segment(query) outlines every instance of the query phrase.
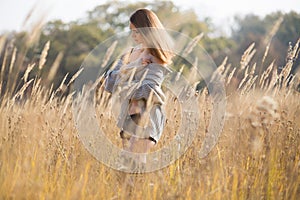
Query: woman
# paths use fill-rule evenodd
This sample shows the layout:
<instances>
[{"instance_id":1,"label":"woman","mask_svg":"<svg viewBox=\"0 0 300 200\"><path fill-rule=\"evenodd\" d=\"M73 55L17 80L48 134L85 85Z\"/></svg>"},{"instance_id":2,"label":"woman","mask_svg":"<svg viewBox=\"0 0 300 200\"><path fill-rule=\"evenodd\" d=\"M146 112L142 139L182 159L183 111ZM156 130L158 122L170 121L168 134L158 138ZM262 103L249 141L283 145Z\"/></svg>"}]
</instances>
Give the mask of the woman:
<instances>
[{"instance_id":1,"label":"woman","mask_svg":"<svg viewBox=\"0 0 300 200\"><path fill-rule=\"evenodd\" d=\"M121 109L118 120L118 126L121 130L120 135L122 139L124 149L131 152L140 153L146 153L157 143L161 136L165 122L165 115L162 106L165 101L165 96L161 88L161 85L168 70L167 65L171 62L172 54L171 48L172 43L166 31L155 13L147 9L138 9L131 15L129 24L132 34L132 38L137 45L129 53L122 57L115 68L107 73L105 88L108 92L119 94L121 104ZM146 162L144 158L141 162ZM126 146L127 140L129 144Z\"/></svg>"}]
</instances>

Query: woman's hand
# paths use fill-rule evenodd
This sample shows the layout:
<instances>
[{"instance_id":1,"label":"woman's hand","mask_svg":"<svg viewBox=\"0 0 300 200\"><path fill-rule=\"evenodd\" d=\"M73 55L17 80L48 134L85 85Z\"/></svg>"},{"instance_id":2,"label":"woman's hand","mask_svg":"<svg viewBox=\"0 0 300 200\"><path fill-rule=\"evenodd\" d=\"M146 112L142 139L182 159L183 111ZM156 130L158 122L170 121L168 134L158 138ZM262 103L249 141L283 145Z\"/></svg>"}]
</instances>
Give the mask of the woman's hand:
<instances>
[{"instance_id":1,"label":"woman's hand","mask_svg":"<svg viewBox=\"0 0 300 200\"><path fill-rule=\"evenodd\" d=\"M147 55L143 55L141 59L142 59L142 65L145 66L153 62L153 58L155 58L150 54L145 54Z\"/></svg>"},{"instance_id":2,"label":"woman's hand","mask_svg":"<svg viewBox=\"0 0 300 200\"><path fill-rule=\"evenodd\" d=\"M145 102L142 100L133 100L133 98L130 102L128 113L130 115L134 114L138 114L142 113L142 109L145 105Z\"/></svg>"}]
</instances>

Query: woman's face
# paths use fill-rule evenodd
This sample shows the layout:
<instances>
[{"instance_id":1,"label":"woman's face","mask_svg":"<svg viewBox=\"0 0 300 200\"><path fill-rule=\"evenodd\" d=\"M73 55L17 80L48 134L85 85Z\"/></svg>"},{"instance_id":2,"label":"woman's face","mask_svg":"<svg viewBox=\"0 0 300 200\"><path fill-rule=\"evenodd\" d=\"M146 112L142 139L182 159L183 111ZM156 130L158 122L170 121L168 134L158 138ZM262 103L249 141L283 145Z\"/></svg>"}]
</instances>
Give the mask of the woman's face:
<instances>
[{"instance_id":1,"label":"woman's face","mask_svg":"<svg viewBox=\"0 0 300 200\"><path fill-rule=\"evenodd\" d=\"M143 44L144 42L144 40L141 33L140 34L139 30L137 30L135 26L130 22L130 26L131 34L132 39L138 44Z\"/></svg>"}]
</instances>

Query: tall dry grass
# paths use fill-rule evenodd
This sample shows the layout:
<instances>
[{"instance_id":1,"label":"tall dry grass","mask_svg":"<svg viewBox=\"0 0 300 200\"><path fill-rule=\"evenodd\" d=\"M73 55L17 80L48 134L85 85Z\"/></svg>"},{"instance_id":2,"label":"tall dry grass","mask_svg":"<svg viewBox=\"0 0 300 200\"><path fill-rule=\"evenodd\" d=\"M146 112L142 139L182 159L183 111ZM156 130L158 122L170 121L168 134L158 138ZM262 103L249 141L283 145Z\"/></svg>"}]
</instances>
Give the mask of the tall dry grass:
<instances>
[{"instance_id":1,"label":"tall dry grass","mask_svg":"<svg viewBox=\"0 0 300 200\"><path fill-rule=\"evenodd\" d=\"M3 60L1 74L0 131L1 135L0 146L0 199L7 199L297 199L300 195L300 178L299 174L300 162L300 108L299 93L294 89L299 83L299 77L290 74L292 64L299 52L299 42L290 48L286 65L279 74L276 70L277 66L271 64L263 74L259 77L254 73L256 65L249 65L255 51L254 44L247 48L239 66L232 67L226 59L218 69L225 81L227 92L227 107L225 124L219 142L210 154L203 159L199 159L199 150L210 121L210 115L212 106L207 90L203 90L198 96L201 114L201 128L192 145L180 159L166 168L150 173L133 175L117 171L105 166L92 157L85 149L79 139L74 124L71 106L72 102L72 94L62 97L63 88L70 87L72 83L66 83L64 79L57 90L43 88L42 80L39 76L29 79L29 75L34 68L41 69L45 62L50 43L45 44L39 64L31 63L27 68L21 80L15 79L5 83L5 77L14 77L11 73L16 71L21 66L15 66L15 60L18 53L13 47L11 50L0 44ZM167 109L167 125L162 139L157 146L157 149L164 145L174 137L180 121L180 109L175 99L170 96ZM99 119L103 122L103 129L111 134L107 136L117 145L121 145L116 126L112 114L101 115L103 99L97 105ZM49 82L54 76L61 54L54 63L55 68L48 77ZM21 88L12 93L19 83L23 80ZM74 81L79 72L70 81ZM100 94L101 98L108 96ZM242 80L236 79L242 76Z\"/></svg>"}]
</instances>

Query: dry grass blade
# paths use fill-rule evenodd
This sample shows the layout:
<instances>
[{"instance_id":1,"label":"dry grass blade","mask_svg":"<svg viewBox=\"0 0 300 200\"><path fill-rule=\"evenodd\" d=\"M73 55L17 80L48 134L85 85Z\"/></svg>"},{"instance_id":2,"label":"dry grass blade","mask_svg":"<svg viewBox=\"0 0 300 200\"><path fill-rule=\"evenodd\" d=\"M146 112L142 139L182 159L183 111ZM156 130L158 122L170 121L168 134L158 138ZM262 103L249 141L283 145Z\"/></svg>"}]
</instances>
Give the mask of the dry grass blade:
<instances>
[{"instance_id":1,"label":"dry grass blade","mask_svg":"<svg viewBox=\"0 0 300 200\"><path fill-rule=\"evenodd\" d=\"M266 92L268 92L275 86L278 81L279 75L278 77L277 71L278 70L274 69L273 68L272 77L269 84L267 89Z\"/></svg>"},{"instance_id":2,"label":"dry grass blade","mask_svg":"<svg viewBox=\"0 0 300 200\"><path fill-rule=\"evenodd\" d=\"M50 87L48 92L48 96L51 96L52 92L53 94L53 89L54 85L53 82Z\"/></svg>"},{"instance_id":3,"label":"dry grass blade","mask_svg":"<svg viewBox=\"0 0 300 200\"><path fill-rule=\"evenodd\" d=\"M39 90L39 89L41 85L41 79L40 78L36 79L38 78L34 79L33 88L32 89L31 96L39 96L37 95Z\"/></svg>"},{"instance_id":4,"label":"dry grass blade","mask_svg":"<svg viewBox=\"0 0 300 200\"><path fill-rule=\"evenodd\" d=\"M250 67L247 67L244 73L244 76L238 87L238 89L241 89L242 86L248 77L249 73L248 72L248 68Z\"/></svg>"},{"instance_id":5,"label":"dry grass blade","mask_svg":"<svg viewBox=\"0 0 300 200\"><path fill-rule=\"evenodd\" d=\"M268 33L263 42L266 47L262 60L262 67L263 69L263 65L268 54L271 42L272 39L279 29L281 24L282 24L283 20L283 16L280 16L275 22L270 32Z\"/></svg>"},{"instance_id":6,"label":"dry grass blade","mask_svg":"<svg viewBox=\"0 0 300 200\"><path fill-rule=\"evenodd\" d=\"M43 67L46 61L47 55L48 55L48 51L50 47L50 41L48 41L45 45L42 51L39 62L39 66L38 67L40 71Z\"/></svg>"},{"instance_id":7,"label":"dry grass blade","mask_svg":"<svg viewBox=\"0 0 300 200\"><path fill-rule=\"evenodd\" d=\"M6 48L3 59L1 69L1 74L0 81L3 81L5 69L6 68L6 64L8 55L8 49Z\"/></svg>"},{"instance_id":8,"label":"dry grass blade","mask_svg":"<svg viewBox=\"0 0 300 200\"><path fill-rule=\"evenodd\" d=\"M13 98L14 100L19 97L22 98L24 94L25 91L34 79L32 79L30 80L23 85L21 89L17 92Z\"/></svg>"},{"instance_id":9,"label":"dry grass blade","mask_svg":"<svg viewBox=\"0 0 300 200\"><path fill-rule=\"evenodd\" d=\"M280 82L281 82L283 87L286 87L288 83L288 81L292 67L293 63L292 62L288 62L285 66L281 72L279 76L280 78Z\"/></svg>"},{"instance_id":10,"label":"dry grass blade","mask_svg":"<svg viewBox=\"0 0 300 200\"><path fill-rule=\"evenodd\" d=\"M213 73L210 79L211 82L223 80L224 82L225 77L221 74L219 70L218 70L220 67L216 69Z\"/></svg>"},{"instance_id":11,"label":"dry grass blade","mask_svg":"<svg viewBox=\"0 0 300 200\"><path fill-rule=\"evenodd\" d=\"M270 45L269 43L266 47L262 61L262 67L264 63L269 51Z\"/></svg>"},{"instance_id":12,"label":"dry grass blade","mask_svg":"<svg viewBox=\"0 0 300 200\"><path fill-rule=\"evenodd\" d=\"M287 82L289 83L286 85L285 92L286 90L285 96L285 100L286 100L291 97L292 92L294 91L293 88L295 85L294 86L295 82L295 76L291 74L288 79Z\"/></svg>"},{"instance_id":13,"label":"dry grass blade","mask_svg":"<svg viewBox=\"0 0 300 200\"><path fill-rule=\"evenodd\" d=\"M60 84L55 93L62 92L63 90L66 79L69 74L68 72L64 77Z\"/></svg>"},{"instance_id":14,"label":"dry grass blade","mask_svg":"<svg viewBox=\"0 0 300 200\"><path fill-rule=\"evenodd\" d=\"M268 46L266 47L269 47L272 39L279 29L281 24L282 24L283 20L284 20L283 16L280 16L275 22L273 26L272 27L271 32L270 30L264 39L263 43L265 43L263 44Z\"/></svg>"},{"instance_id":15,"label":"dry grass blade","mask_svg":"<svg viewBox=\"0 0 300 200\"><path fill-rule=\"evenodd\" d=\"M184 55L181 57L186 57L188 54L192 52L194 48L203 37L204 35L205 34L201 33L198 35L191 41L190 42L184 50L182 55Z\"/></svg>"},{"instance_id":16,"label":"dry grass blade","mask_svg":"<svg viewBox=\"0 0 300 200\"><path fill-rule=\"evenodd\" d=\"M254 63L249 74L249 75L253 76L255 74L256 66L258 64Z\"/></svg>"},{"instance_id":17,"label":"dry grass blade","mask_svg":"<svg viewBox=\"0 0 300 200\"><path fill-rule=\"evenodd\" d=\"M185 65L182 65L179 71L180 72L177 72L175 79L175 81L178 81L180 78L184 69Z\"/></svg>"},{"instance_id":18,"label":"dry grass blade","mask_svg":"<svg viewBox=\"0 0 300 200\"><path fill-rule=\"evenodd\" d=\"M289 92L293 91L293 87L295 86L296 82L296 76L292 75L291 77L290 75L289 85L288 86L288 90Z\"/></svg>"},{"instance_id":19,"label":"dry grass blade","mask_svg":"<svg viewBox=\"0 0 300 200\"><path fill-rule=\"evenodd\" d=\"M101 89L105 83L105 81L103 81L104 77L104 74L100 75L102 76L98 76L100 77L96 79L96 80L91 87L90 90L94 90L100 85L98 84L102 84L100 86Z\"/></svg>"},{"instance_id":20,"label":"dry grass blade","mask_svg":"<svg viewBox=\"0 0 300 200\"><path fill-rule=\"evenodd\" d=\"M36 11L37 3L38 2L36 2L29 11L24 20L22 24L22 27L25 27L27 23L30 19L32 15L34 12L35 9Z\"/></svg>"},{"instance_id":21,"label":"dry grass blade","mask_svg":"<svg viewBox=\"0 0 300 200\"><path fill-rule=\"evenodd\" d=\"M256 43L252 43L245 51L242 56L240 63L240 70L245 70L243 69L247 66L254 55L256 51L254 48L255 44Z\"/></svg>"},{"instance_id":22,"label":"dry grass blade","mask_svg":"<svg viewBox=\"0 0 300 200\"><path fill-rule=\"evenodd\" d=\"M104 87L105 83L104 76L106 75L102 74L94 83L91 88L93 89L91 90L97 90L95 91L95 95L96 99L95 104L97 104L102 108L106 108L108 105L109 100L111 96L112 95L104 91Z\"/></svg>"},{"instance_id":23,"label":"dry grass blade","mask_svg":"<svg viewBox=\"0 0 300 200\"><path fill-rule=\"evenodd\" d=\"M286 65L284 67L281 72L279 76L280 78L280 85L282 84L283 87L286 87L288 85L288 81L291 70L294 63L294 62L299 54L300 47L299 49L300 38L295 45L293 48L291 44L289 44L288 54L286 59L287 61Z\"/></svg>"},{"instance_id":24,"label":"dry grass blade","mask_svg":"<svg viewBox=\"0 0 300 200\"><path fill-rule=\"evenodd\" d=\"M225 68L225 72L224 70L223 74L225 77L228 76L230 70L232 65L231 63L228 63Z\"/></svg>"},{"instance_id":25,"label":"dry grass blade","mask_svg":"<svg viewBox=\"0 0 300 200\"><path fill-rule=\"evenodd\" d=\"M228 77L227 82L226 84L229 85L229 83L230 83L233 76L236 70L236 66L231 72Z\"/></svg>"},{"instance_id":26,"label":"dry grass blade","mask_svg":"<svg viewBox=\"0 0 300 200\"><path fill-rule=\"evenodd\" d=\"M146 112L149 112L152 107L153 101L153 90L151 90L147 101L146 104Z\"/></svg>"},{"instance_id":27,"label":"dry grass blade","mask_svg":"<svg viewBox=\"0 0 300 200\"><path fill-rule=\"evenodd\" d=\"M82 68L80 69L73 75L71 79L67 85L68 88L70 84L73 83L73 82L81 73L84 69L85 68Z\"/></svg>"},{"instance_id":28,"label":"dry grass blade","mask_svg":"<svg viewBox=\"0 0 300 200\"><path fill-rule=\"evenodd\" d=\"M192 66L188 73L187 79L190 83L194 83L199 80L197 68L198 64L198 59L196 56L195 61Z\"/></svg>"},{"instance_id":29,"label":"dry grass blade","mask_svg":"<svg viewBox=\"0 0 300 200\"><path fill-rule=\"evenodd\" d=\"M120 59L116 59L113 63L110 69L110 70L114 70L116 66L117 66L120 61Z\"/></svg>"},{"instance_id":30,"label":"dry grass blade","mask_svg":"<svg viewBox=\"0 0 300 200\"><path fill-rule=\"evenodd\" d=\"M65 116L67 112L69 107L70 107L72 98L73 98L73 96L75 93L75 91L73 92L67 96L66 101L65 99L63 111L61 114L60 119L61 119Z\"/></svg>"},{"instance_id":31,"label":"dry grass blade","mask_svg":"<svg viewBox=\"0 0 300 200\"><path fill-rule=\"evenodd\" d=\"M225 73L225 66L227 62L228 58L227 56L226 56L221 64L216 70L216 72L217 70L220 75L224 75L225 77L224 71Z\"/></svg>"},{"instance_id":32,"label":"dry grass blade","mask_svg":"<svg viewBox=\"0 0 300 200\"><path fill-rule=\"evenodd\" d=\"M14 46L13 52L11 58L10 66L9 67L8 78L6 86L6 91L4 91L8 94L12 94L14 89L14 85L16 81L14 78L15 73L14 75L13 70L15 63L17 54L17 50ZM3 76L0 78L3 78L4 74L0 75Z\"/></svg>"},{"instance_id":33,"label":"dry grass blade","mask_svg":"<svg viewBox=\"0 0 300 200\"><path fill-rule=\"evenodd\" d=\"M289 48L288 53L286 60L287 58L287 62L291 62L296 61L294 60L298 57L300 49L299 47L300 43L300 37L293 48L291 44L289 44Z\"/></svg>"},{"instance_id":34,"label":"dry grass blade","mask_svg":"<svg viewBox=\"0 0 300 200\"><path fill-rule=\"evenodd\" d=\"M108 49L104 57L103 62L101 66L103 68L106 66L110 59L115 49L118 42L119 41L114 41L113 43Z\"/></svg>"},{"instance_id":35,"label":"dry grass blade","mask_svg":"<svg viewBox=\"0 0 300 200\"><path fill-rule=\"evenodd\" d=\"M258 76L257 74L256 76L249 78L244 87L242 88L241 93L243 96L245 94L251 89L255 82Z\"/></svg>"},{"instance_id":36,"label":"dry grass blade","mask_svg":"<svg viewBox=\"0 0 300 200\"><path fill-rule=\"evenodd\" d=\"M260 88L264 87L264 84L270 73L273 69L274 64L274 60L263 73L259 81L259 85L262 87Z\"/></svg>"},{"instance_id":37,"label":"dry grass blade","mask_svg":"<svg viewBox=\"0 0 300 200\"><path fill-rule=\"evenodd\" d=\"M23 78L25 83L26 82L27 82L29 74L35 66L35 63L31 64L29 64L25 72Z\"/></svg>"},{"instance_id":38,"label":"dry grass blade","mask_svg":"<svg viewBox=\"0 0 300 200\"><path fill-rule=\"evenodd\" d=\"M29 47L38 42L39 41L43 26L44 21L44 17L40 17L38 22L36 22L29 34L26 36L28 37L26 41L26 46Z\"/></svg>"},{"instance_id":39,"label":"dry grass blade","mask_svg":"<svg viewBox=\"0 0 300 200\"><path fill-rule=\"evenodd\" d=\"M226 72L225 74L226 70L225 72L226 69L226 66L228 59L227 55L222 62L222 64L218 67L219 73L224 74L222 75L226 76Z\"/></svg>"},{"instance_id":40,"label":"dry grass blade","mask_svg":"<svg viewBox=\"0 0 300 200\"><path fill-rule=\"evenodd\" d=\"M137 88L139 88L142 84L148 73L149 69L146 69L141 78L139 81L139 82L133 84L133 87L130 87L127 92L126 95L127 96L129 96L132 92L134 90ZM133 72L135 71L133 70L132 70Z\"/></svg>"},{"instance_id":41,"label":"dry grass blade","mask_svg":"<svg viewBox=\"0 0 300 200\"><path fill-rule=\"evenodd\" d=\"M128 84L131 84L133 80L134 76L136 72L136 68L133 68L133 71L132 69L129 75Z\"/></svg>"},{"instance_id":42,"label":"dry grass blade","mask_svg":"<svg viewBox=\"0 0 300 200\"><path fill-rule=\"evenodd\" d=\"M9 70L9 75L11 75L13 68L14 65L16 60L16 55L17 51L16 46L13 51L13 53L11 59Z\"/></svg>"},{"instance_id":43,"label":"dry grass blade","mask_svg":"<svg viewBox=\"0 0 300 200\"><path fill-rule=\"evenodd\" d=\"M299 38L294 48L296 51L294 58L295 59L297 59L299 57L300 49L299 44L300 46L300 38Z\"/></svg>"},{"instance_id":44,"label":"dry grass blade","mask_svg":"<svg viewBox=\"0 0 300 200\"><path fill-rule=\"evenodd\" d=\"M64 56L63 52L60 52L57 56L50 69L47 79L50 83L54 78L60 65L62 58L63 60L63 54Z\"/></svg>"},{"instance_id":45,"label":"dry grass blade","mask_svg":"<svg viewBox=\"0 0 300 200\"><path fill-rule=\"evenodd\" d=\"M2 52L2 51L4 48L6 40L6 36L4 35L2 36L0 36L0 57Z\"/></svg>"}]
</instances>

